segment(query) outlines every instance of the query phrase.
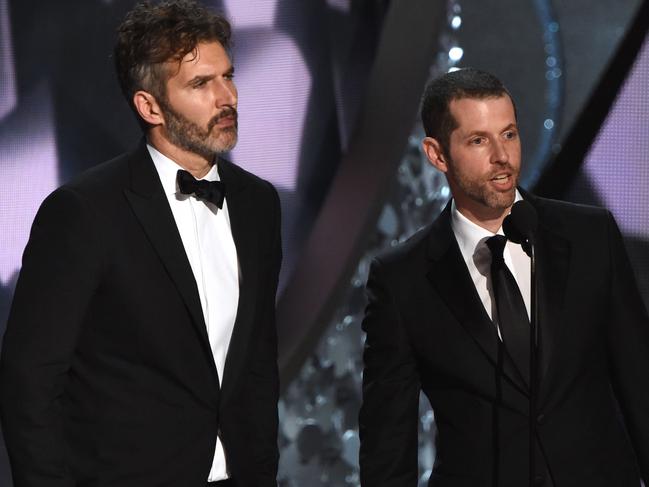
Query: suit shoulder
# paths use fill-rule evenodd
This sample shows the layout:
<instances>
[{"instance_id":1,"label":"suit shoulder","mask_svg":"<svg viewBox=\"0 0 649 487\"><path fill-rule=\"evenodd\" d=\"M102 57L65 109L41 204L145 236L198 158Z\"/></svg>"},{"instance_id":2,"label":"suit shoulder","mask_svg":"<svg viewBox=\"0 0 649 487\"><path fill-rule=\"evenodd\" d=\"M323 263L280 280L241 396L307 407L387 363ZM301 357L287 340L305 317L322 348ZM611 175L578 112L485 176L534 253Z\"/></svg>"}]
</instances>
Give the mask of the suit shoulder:
<instances>
[{"instance_id":1,"label":"suit shoulder","mask_svg":"<svg viewBox=\"0 0 649 487\"><path fill-rule=\"evenodd\" d=\"M393 270L399 272L409 265L417 265L421 259L425 258L426 249L426 245L429 235L432 230L431 225L427 225L419 230L403 241L377 254L374 260L381 266L390 271Z\"/></svg>"},{"instance_id":2,"label":"suit shoulder","mask_svg":"<svg viewBox=\"0 0 649 487\"><path fill-rule=\"evenodd\" d=\"M537 196L536 199L538 206L543 209L554 214L568 216L586 217L591 216L601 216L607 213L606 209L596 206L576 203L540 197Z\"/></svg>"},{"instance_id":3,"label":"suit shoulder","mask_svg":"<svg viewBox=\"0 0 649 487\"><path fill-rule=\"evenodd\" d=\"M74 220L75 225L85 225L85 231L89 231L91 224L100 212L101 207L114 208L117 200L121 198L120 184L128 179L128 154L124 154L117 157L87 169L57 188L44 198L34 219L35 224L47 226L54 222L59 222L63 219Z\"/></svg>"},{"instance_id":4,"label":"suit shoulder","mask_svg":"<svg viewBox=\"0 0 649 487\"><path fill-rule=\"evenodd\" d=\"M228 160L219 157L219 165L225 170L230 172L238 179L246 184L251 186L255 190L276 195L277 191L273 185L268 181L246 170L240 166Z\"/></svg>"},{"instance_id":5,"label":"suit shoulder","mask_svg":"<svg viewBox=\"0 0 649 487\"><path fill-rule=\"evenodd\" d=\"M594 206L537 197L537 208L540 220L545 223L548 227L560 229L569 234L580 234L584 232L588 233L606 223L610 218L610 212L603 208Z\"/></svg>"},{"instance_id":6,"label":"suit shoulder","mask_svg":"<svg viewBox=\"0 0 649 487\"><path fill-rule=\"evenodd\" d=\"M109 188L121 187L127 184L129 173L128 162L132 153L124 153L114 158L91 167L82 172L63 185L60 189L67 189L88 196L95 194L102 194Z\"/></svg>"},{"instance_id":7,"label":"suit shoulder","mask_svg":"<svg viewBox=\"0 0 649 487\"><path fill-rule=\"evenodd\" d=\"M51 192L41 203L40 208L53 207L74 201L83 206L97 207L101 206L101 202L105 201L109 206L114 205L115 200L122 197L120 188L125 186L128 180L128 161L131 153L124 153L110 160L98 164L83 171Z\"/></svg>"}]
</instances>

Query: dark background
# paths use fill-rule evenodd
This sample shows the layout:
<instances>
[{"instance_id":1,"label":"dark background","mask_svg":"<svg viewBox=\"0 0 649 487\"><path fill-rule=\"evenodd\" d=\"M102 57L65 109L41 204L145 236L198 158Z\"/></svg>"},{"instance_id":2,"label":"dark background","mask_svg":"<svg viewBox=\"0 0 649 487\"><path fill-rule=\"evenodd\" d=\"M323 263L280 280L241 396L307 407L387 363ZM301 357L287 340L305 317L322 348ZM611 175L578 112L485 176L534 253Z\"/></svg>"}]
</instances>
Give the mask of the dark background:
<instances>
[{"instance_id":1,"label":"dark background","mask_svg":"<svg viewBox=\"0 0 649 487\"><path fill-rule=\"evenodd\" d=\"M583 113L598 100L595 90L614 62L643 2L639 0L522 0L466 0L443 2L426 12L430 19L399 15L399 3L385 0L257 0L245 1L205 1L225 13L233 20L235 43L233 53L240 96L240 143L230 157L237 163L272 181L280 191L283 213L284 262L279 300L283 382L281 482L288 485L355 485L357 437L353 420L358 405L359 353L362 339L356 325L362 310L363 264L371 253L433 218L447 192L444 180L419 169L404 176L404 164L419 165L417 104L406 100L393 113L387 100L405 86L418 97L426 77L452 67L474 66L493 72L507 84L516 100L524 147L523 186L533 188L575 135ZM135 146L142 134L119 91L110 57L116 27L133 0L46 1L42 0L0 0L0 309L0 333L4 328L22 252L34 213L46 194L79 172ZM573 159L576 173L555 173L561 198L609 207L613 211L625 235L645 301L649 305L649 176L648 117L649 49L645 45L602 126L591 137L587 153ZM292 310L296 301L308 302L316 286L299 280L300 269L311 264L312 249L345 243L345 236L332 231L314 244L310 239L330 214L355 211L356 207L336 208L333 194L353 163L377 169L364 171L346 191L358 200L373 199L358 218L364 226L343 262L331 252L321 265L337 270L319 312L295 322L300 312ZM431 202L427 213L388 211L416 200L424 182ZM385 134L366 131L366 121L383 117L389 120ZM0 485L11 485L6 453L0 448ZM324 390L319 407L310 406L316 388ZM448 59L453 46L463 49L460 59ZM354 332L343 336L334 335L342 323ZM322 416L344 418L326 427ZM378 66L395 66L396 73L384 73ZM372 194L368 189L379 176L375 187L386 189ZM417 40L428 38L432 50ZM308 331L296 338L295 327ZM374 146L382 148L373 152L359 149Z\"/></svg>"}]
</instances>

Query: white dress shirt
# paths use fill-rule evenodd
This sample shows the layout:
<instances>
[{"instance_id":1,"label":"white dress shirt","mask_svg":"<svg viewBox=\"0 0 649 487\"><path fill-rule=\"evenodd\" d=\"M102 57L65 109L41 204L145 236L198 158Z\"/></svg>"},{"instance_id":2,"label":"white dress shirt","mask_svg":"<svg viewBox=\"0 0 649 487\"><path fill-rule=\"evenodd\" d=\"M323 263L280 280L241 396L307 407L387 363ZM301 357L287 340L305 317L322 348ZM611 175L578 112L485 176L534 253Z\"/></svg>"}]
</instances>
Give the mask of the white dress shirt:
<instances>
[{"instance_id":1,"label":"white dress shirt","mask_svg":"<svg viewBox=\"0 0 649 487\"><path fill-rule=\"evenodd\" d=\"M196 282L214 361L219 375L222 380L226 357L237 313L239 294L239 274L237 254L231 230L226 199L221 210L211 203L198 199L193 195L185 195L180 192L176 184L177 171L183 168L151 146L147 145L171 208L187 256ZM211 470L207 481L215 481L229 478L223 446L218 436ZM220 180L216 163L203 179L211 181Z\"/></svg>"},{"instance_id":2,"label":"white dress shirt","mask_svg":"<svg viewBox=\"0 0 649 487\"><path fill-rule=\"evenodd\" d=\"M476 289L487 313L494 323L501 338L491 280L490 270L491 262L491 253L485 242L489 238L496 235L472 222L458 211L453 199L451 210L451 226ZM531 273L530 264L530 258L519 245L507 240L503 253L504 261L514 277L521 292L529 318L530 312L531 291L530 280ZM523 198L516 190L516 202ZM496 234L504 235L502 226Z\"/></svg>"}]
</instances>

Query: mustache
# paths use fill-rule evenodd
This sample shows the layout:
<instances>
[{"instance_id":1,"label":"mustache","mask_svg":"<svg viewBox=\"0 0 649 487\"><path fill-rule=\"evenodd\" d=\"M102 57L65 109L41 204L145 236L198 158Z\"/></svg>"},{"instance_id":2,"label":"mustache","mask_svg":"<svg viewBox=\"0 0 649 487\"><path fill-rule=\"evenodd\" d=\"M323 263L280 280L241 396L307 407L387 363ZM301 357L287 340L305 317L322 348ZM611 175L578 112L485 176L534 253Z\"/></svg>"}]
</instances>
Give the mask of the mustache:
<instances>
[{"instance_id":1,"label":"mustache","mask_svg":"<svg viewBox=\"0 0 649 487\"><path fill-rule=\"evenodd\" d=\"M207 127L209 133L213 128L217 124L224 118L233 118L236 125L238 118L238 113L235 107L226 107L217 115L210 120Z\"/></svg>"},{"instance_id":2,"label":"mustache","mask_svg":"<svg viewBox=\"0 0 649 487\"><path fill-rule=\"evenodd\" d=\"M518 172L511 164L507 162L507 163L500 163L498 169L493 171L488 174L487 179L492 179L503 172L503 171L511 173L512 175L517 177L518 176Z\"/></svg>"}]
</instances>

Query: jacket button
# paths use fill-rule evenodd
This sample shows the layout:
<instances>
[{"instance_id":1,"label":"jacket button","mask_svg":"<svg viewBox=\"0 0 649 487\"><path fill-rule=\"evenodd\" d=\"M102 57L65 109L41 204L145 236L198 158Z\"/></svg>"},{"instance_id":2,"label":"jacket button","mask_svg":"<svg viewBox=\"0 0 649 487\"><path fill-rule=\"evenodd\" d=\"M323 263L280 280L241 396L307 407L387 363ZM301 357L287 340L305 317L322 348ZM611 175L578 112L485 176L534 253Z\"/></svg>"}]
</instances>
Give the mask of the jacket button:
<instances>
[{"instance_id":1,"label":"jacket button","mask_svg":"<svg viewBox=\"0 0 649 487\"><path fill-rule=\"evenodd\" d=\"M541 475L537 475L534 479L534 485L537 486L543 486L545 481L545 477Z\"/></svg>"},{"instance_id":2,"label":"jacket button","mask_svg":"<svg viewBox=\"0 0 649 487\"><path fill-rule=\"evenodd\" d=\"M537 417L537 423L539 424L543 424L545 421L545 415L541 413Z\"/></svg>"}]
</instances>

